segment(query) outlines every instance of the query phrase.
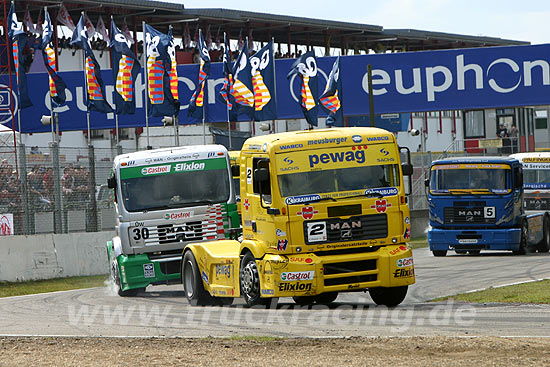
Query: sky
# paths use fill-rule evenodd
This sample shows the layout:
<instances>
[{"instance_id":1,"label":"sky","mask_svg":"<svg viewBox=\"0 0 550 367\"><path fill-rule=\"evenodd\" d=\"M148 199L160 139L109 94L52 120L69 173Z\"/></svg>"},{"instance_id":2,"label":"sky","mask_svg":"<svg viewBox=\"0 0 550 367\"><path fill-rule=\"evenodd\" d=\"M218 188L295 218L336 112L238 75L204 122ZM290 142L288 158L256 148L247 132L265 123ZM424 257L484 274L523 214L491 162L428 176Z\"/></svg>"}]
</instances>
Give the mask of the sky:
<instances>
[{"instance_id":1,"label":"sky","mask_svg":"<svg viewBox=\"0 0 550 367\"><path fill-rule=\"evenodd\" d=\"M322 0L312 1L278 0L263 1L259 0L160 0L167 2L183 3L186 8L220 8L305 17L358 23L382 26L386 29L412 29L443 32L477 36L483 36L531 42L533 44L550 43L550 0L424 0Z\"/></svg>"}]
</instances>

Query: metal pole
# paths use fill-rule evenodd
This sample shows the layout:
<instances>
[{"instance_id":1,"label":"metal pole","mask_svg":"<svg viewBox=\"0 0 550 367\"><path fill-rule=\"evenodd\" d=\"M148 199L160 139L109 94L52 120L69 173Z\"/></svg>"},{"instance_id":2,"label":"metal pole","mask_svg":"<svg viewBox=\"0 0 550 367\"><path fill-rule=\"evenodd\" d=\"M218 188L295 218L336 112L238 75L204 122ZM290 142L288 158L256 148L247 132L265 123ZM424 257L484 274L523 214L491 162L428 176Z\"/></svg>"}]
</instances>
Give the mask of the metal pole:
<instances>
[{"instance_id":1,"label":"metal pole","mask_svg":"<svg viewBox=\"0 0 550 367\"><path fill-rule=\"evenodd\" d=\"M145 87L145 96L144 100L145 108L146 133L147 150L152 149L150 145L149 134L149 125L148 106L149 98L148 81L148 77L147 52L147 44L146 40L145 21L142 21L143 41L143 52L142 57L143 59L144 71L143 75Z\"/></svg>"},{"instance_id":2,"label":"metal pole","mask_svg":"<svg viewBox=\"0 0 550 367\"><path fill-rule=\"evenodd\" d=\"M206 135L205 118L205 109L206 111L204 99L203 97L203 112L202 116L203 134L203 144L207 145L206 144ZM206 80L203 82L206 84ZM206 85L204 86L206 87Z\"/></svg>"},{"instance_id":3,"label":"metal pole","mask_svg":"<svg viewBox=\"0 0 550 367\"><path fill-rule=\"evenodd\" d=\"M28 192L27 178L26 167L26 152L25 145L21 143L19 149L19 164L20 168L19 173L21 187L22 215L21 214L23 224L22 227L22 234L30 234L30 217L31 213L29 213Z\"/></svg>"},{"instance_id":4,"label":"metal pole","mask_svg":"<svg viewBox=\"0 0 550 367\"><path fill-rule=\"evenodd\" d=\"M173 115L173 120L175 139L175 146L179 146L179 132L178 119L177 115Z\"/></svg>"},{"instance_id":5,"label":"metal pole","mask_svg":"<svg viewBox=\"0 0 550 367\"><path fill-rule=\"evenodd\" d=\"M89 179L88 183L90 198L90 212L88 218L89 220L87 230L89 232L94 232L98 230L98 218L97 203L95 193L95 186L96 182L95 177L95 156L94 149L93 145L88 145L89 169Z\"/></svg>"},{"instance_id":6,"label":"metal pole","mask_svg":"<svg viewBox=\"0 0 550 367\"><path fill-rule=\"evenodd\" d=\"M57 141L52 141L50 147L52 158L52 164L54 172L53 182L54 184L54 233L63 233L62 218L62 210L61 181L59 153L59 147Z\"/></svg>"},{"instance_id":7,"label":"metal pole","mask_svg":"<svg viewBox=\"0 0 550 367\"><path fill-rule=\"evenodd\" d=\"M367 67L368 79L368 83L369 105L369 112L371 127L375 127L374 105L373 93L372 78L372 65L368 63Z\"/></svg>"},{"instance_id":8,"label":"metal pole","mask_svg":"<svg viewBox=\"0 0 550 367\"><path fill-rule=\"evenodd\" d=\"M119 132L118 119L118 115L115 111L115 120L116 142L117 148L119 145Z\"/></svg>"}]
</instances>

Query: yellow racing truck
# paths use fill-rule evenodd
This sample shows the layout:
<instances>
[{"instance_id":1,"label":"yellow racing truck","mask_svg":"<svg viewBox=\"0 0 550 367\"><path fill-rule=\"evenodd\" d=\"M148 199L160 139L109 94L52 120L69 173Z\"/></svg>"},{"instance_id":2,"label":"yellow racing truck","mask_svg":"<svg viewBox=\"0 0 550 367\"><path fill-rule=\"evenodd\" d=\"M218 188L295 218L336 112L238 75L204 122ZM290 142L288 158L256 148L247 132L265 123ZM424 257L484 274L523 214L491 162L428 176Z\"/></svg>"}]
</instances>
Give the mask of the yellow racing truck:
<instances>
[{"instance_id":1,"label":"yellow racing truck","mask_svg":"<svg viewBox=\"0 0 550 367\"><path fill-rule=\"evenodd\" d=\"M405 298L408 286L415 282L412 252L407 242L410 238L410 217L405 187L410 191L410 180L405 184L402 176L411 176L410 153L407 148L399 148L393 134L381 128L336 128L265 135L248 139L243 146L240 156L240 186L243 240L220 240L190 244L184 249L181 273L185 294L192 305L231 304L236 297L243 297L248 306L261 304L268 305L279 297L292 297L297 304L329 303L335 300L339 292L369 291L371 297L377 305L396 306ZM407 161L401 165L401 154Z\"/></svg>"}]
</instances>

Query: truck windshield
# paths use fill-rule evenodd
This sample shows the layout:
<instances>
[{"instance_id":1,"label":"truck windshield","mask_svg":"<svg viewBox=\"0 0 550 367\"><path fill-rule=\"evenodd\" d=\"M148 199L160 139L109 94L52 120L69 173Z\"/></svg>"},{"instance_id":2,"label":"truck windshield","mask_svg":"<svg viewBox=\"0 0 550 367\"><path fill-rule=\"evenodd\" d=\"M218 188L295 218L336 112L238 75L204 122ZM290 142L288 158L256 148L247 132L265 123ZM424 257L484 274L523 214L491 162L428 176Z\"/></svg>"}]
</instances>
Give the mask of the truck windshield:
<instances>
[{"instance_id":1,"label":"truck windshield","mask_svg":"<svg viewBox=\"0 0 550 367\"><path fill-rule=\"evenodd\" d=\"M155 175L124 179L121 183L122 189L123 204L127 211L133 212L168 209L215 203L228 202L230 195L228 172L226 167L225 169L214 169L199 171L173 173L165 175Z\"/></svg>"},{"instance_id":2,"label":"truck windshield","mask_svg":"<svg viewBox=\"0 0 550 367\"><path fill-rule=\"evenodd\" d=\"M278 181L280 190L282 197L296 196L301 195L370 189L375 188L382 188L399 186L399 167L395 164L388 165L365 166L335 169L331 169L319 171L302 172L278 175Z\"/></svg>"},{"instance_id":3,"label":"truck windshield","mask_svg":"<svg viewBox=\"0 0 550 367\"><path fill-rule=\"evenodd\" d=\"M524 169L523 172L524 187L532 189L546 189L550 188L550 169Z\"/></svg>"},{"instance_id":4,"label":"truck windshield","mask_svg":"<svg viewBox=\"0 0 550 367\"><path fill-rule=\"evenodd\" d=\"M508 178L510 169L485 169L481 168L467 169L462 168L460 169L440 169L440 167L434 166L431 171L430 186L430 190L437 192L441 191L445 192L451 190L471 190L497 192L506 192L510 187Z\"/></svg>"}]
</instances>

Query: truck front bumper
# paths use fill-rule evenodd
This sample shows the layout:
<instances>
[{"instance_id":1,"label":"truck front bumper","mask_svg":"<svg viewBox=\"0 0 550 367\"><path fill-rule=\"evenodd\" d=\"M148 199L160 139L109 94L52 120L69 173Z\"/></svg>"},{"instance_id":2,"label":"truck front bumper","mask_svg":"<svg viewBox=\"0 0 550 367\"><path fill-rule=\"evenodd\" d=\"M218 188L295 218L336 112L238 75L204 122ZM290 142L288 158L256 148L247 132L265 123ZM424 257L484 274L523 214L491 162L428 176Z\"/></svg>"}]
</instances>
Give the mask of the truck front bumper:
<instances>
[{"instance_id":1,"label":"truck front bumper","mask_svg":"<svg viewBox=\"0 0 550 367\"><path fill-rule=\"evenodd\" d=\"M462 250L519 250L520 244L521 232L521 228L491 229L474 229L460 230L432 228L428 231L428 237L429 247L431 251Z\"/></svg>"}]
</instances>

